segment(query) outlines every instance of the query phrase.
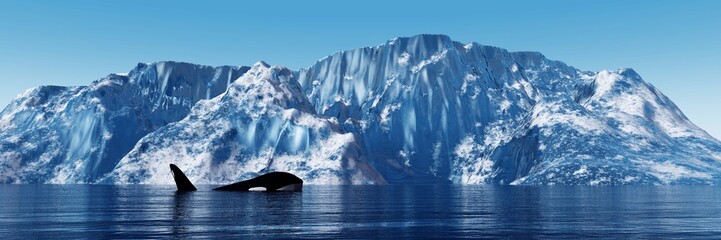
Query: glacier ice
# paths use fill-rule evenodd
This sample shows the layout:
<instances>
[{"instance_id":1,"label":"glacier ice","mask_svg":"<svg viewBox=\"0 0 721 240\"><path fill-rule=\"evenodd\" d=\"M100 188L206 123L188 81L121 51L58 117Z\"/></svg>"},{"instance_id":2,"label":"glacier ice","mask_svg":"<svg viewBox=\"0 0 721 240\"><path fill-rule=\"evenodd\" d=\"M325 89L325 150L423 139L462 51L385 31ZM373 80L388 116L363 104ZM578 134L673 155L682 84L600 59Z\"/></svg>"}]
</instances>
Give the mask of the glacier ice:
<instances>
[{"instance_id":1,"label":"glacier ice","mask_svg":"<svg viewBox=\"0 0 721 240\"><path fill-rule=\"evenodd\" d=\"M209 67L177 62L160 62L152 64L140 64L126 75L112 74L83 87L44 86L28 90L19 95L0 115L0 182L11 183L84 183L93 182L114 169L119 161L135 144L140 138L170 123L184 118L195 103L202 99L216 96L224 92L229 84L250 68L246 67Z\"/></svg>"},{"instance_id":2,"label":"glacier ice","mask_svg":"<svg viewBox=\"0 0 721 240\"><path fill-rule=\"evenodd\" d=\"M310 184L373 184L386 183L382 176L367 163L352 133L342 133L339 125L332 120L319 118L296 82L292 80L292 71L282 67L271 67L263 62L258 62L247 72L233 83L226 92L210 100L204 100L196 104L185 119L167 126L144 137L128 155L122 159L115 170L103 181L126 183L173 183L167 176L167 164L174 163L183 169L192 182L202 184L220 184L255 177L260 173L276 171L293 172Z\"/></svg>"},{"instance_id":3,"label":"glacier ice","mask_svg":"<svg viewBox=\"0 0 721 240\"><path fill-rule=\"evenodd\" d=\"M636 184L718 184L721 178L721 143L691 122L672 101L631 69L593 72L583 71L533 52L510 52L500 48L473 43L462 44L442 35L419 35L393 39L381 45L337 52L297 71L260 62L250 67L211 67L172 62L141 64L126 75L112 74L86 87L39 87L20 94L0 115L0 183L169 183L167 164L173 162L185 170L191 180L201 183L225 183L255 176L266 171L290 171L313 184L365 184L447 182L463 184L495 183L500 184L573 184L596 185Z\"/></svg>"}]
</instances>

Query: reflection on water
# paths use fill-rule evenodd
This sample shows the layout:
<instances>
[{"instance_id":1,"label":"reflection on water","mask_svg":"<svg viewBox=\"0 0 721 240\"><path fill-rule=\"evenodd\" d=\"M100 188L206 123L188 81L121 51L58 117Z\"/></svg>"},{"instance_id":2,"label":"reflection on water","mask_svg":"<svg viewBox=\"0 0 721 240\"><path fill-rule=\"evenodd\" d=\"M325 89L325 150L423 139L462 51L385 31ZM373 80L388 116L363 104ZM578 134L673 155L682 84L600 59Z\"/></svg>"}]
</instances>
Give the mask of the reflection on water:
<instances>
[{"instance_id":1,"label":"reflection on water","mask_svg":"<svg viewBox=\"0 0 721 240\"><path fill-rule=\"evenodd\" d=\"M189 231L189 225L191 224L188 220L192 215L192 206L189 205L190 198L193 197L194 192L176 192L174 195L174 203L172 209L173 214L171 222L172 230L173 235L180 237L188 235Z\"/></svg>"},{"instance_id":2,"label":"reflection on water","mask_svg":"<svg viewBox=\"0 0 721 240\"><path fill-rule=\"evenodd\" d=\"M627 238L711 238L721 236L721 188L688 186L659 187L643 186L613 187L507 186L463 186L441 185L391 186L305 186L303 193L223 192L205 191L176 193L173 186L23 185L0 185L0 239L27 238L55 239L60 238L162 238L171 236L176 238L223 237L266 239L271 238L480 238L512 237L517 238L592 238L596 237ZM209 185L199 189L211 189Z\"/></svg>"}]
</instances>

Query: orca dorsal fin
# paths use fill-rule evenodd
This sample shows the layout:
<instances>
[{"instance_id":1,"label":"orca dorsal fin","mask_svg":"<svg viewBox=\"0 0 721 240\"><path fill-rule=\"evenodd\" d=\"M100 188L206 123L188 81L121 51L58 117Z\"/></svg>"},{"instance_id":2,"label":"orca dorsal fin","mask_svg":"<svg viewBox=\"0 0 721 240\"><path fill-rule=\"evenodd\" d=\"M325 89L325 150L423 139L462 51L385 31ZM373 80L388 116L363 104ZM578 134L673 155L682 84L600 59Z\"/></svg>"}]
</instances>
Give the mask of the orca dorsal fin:
<instances>
[{"instance_id":1,"label":"orca dorsal fin","mask_svg":"<svg viewBox=\"0 0 721 240\"><path fill-rule=\"evenodd\" d=\"M176 165L172 164L170 164L170 168L173 175L173 177L177 187L177 191L196 191L197 189L190 181L187 177Z\"/></svg>"}]
</instances>

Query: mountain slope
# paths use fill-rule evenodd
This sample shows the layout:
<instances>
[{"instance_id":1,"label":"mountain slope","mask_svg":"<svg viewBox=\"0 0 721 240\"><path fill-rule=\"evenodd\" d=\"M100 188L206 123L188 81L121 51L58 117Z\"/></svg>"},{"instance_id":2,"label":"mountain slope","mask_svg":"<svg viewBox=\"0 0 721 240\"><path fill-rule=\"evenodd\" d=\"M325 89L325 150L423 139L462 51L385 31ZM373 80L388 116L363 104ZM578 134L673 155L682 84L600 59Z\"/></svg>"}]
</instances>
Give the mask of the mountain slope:
<instances>
[{"instance_id":1,"label":"mountain slope","mask_svg":"<svg viewBox=\"0 0 721 240\"><path fill-rule=\"evenodd\" d=\"M210 67L178 62L161 62L150 65L140 64L127 74L112 74L85 87L68 87L46 86L31 89L19 95L0 115L0 182L11 183L82 183L93 182L113 169L121 158L145 135L167 124L184 118L195 103L202 99L213 97L224 92L229 84L246 71L248 67Z\"/></svg>"},{"instance_id":2,"label":"mountain slope","mask_svg":"<svg viewBox=\"0 0 721 240\"><path fill-rule=\"evenodd\" d=\"M379 46L336 52L297 72L257 62L252 68L214 68L170 62L139 66L127 75L111 75L86 87L41 87L22 94L4 110L0 120L0 182L36 182L169 183L167 164L175 161L197 183L223 183L242 179L273 170L290 171L315 184L431 183L446 182L465 184L491 183L506 184L718 184L721 180L721 143L693 124L672 101L630 69L594 72L582 71L534 52L510 52L503 49L474 43L462 44L442 35L419 35L393 39Z\"/></svg>"},{"instance_id":3,"label":"mountain slope","mask_svg":"<svg viewBox=\"0 0 721 240\"><path fill-rule=\"evenodd\" d=\"M348 130L362 136L365 150L373 153L369 160L391 182L416 182L426 178L445 179L458 183L573 184L660 183L716 183L719 169L719 142L691 123L671 101L652 86L648 85L632 70L585 72L533 52L511 52L498 48L476 44L460 44L443 35L420 35L408 38L398 38L376 47L342 51L320 60L310 68L299 70L298 79L319 115L338 118ZM588 172L584 176L569 174L575 172ZM646 135L635 134L635 130L646 131Z\"/></svg>"},{"instance_id":4,"label":"mountain slope","mask_svg":"<svg viewBox=\"0 0 721 240\"><path fill-rule=\"evenodd\" d=\"M285 171L294 173L310 184L352 184L385 183L383 177L364 161L364 157L352 133L340 133L338 125L331 120L315 117L313 108L302 93L299 85L291 79L292 73L288 68L270 66L263 62L258 62L249 71L231 85L227 92L211 100L201 101L194 107L188 117L176 123L171 124L143 138L129 154L124 158L106 181L124 183L173 183L172 178L168 178L168 164L174 163L181 167L193 182L203 184L213 184L226 183L253 177L268 171Z\"/></svg>"}]
</instances>

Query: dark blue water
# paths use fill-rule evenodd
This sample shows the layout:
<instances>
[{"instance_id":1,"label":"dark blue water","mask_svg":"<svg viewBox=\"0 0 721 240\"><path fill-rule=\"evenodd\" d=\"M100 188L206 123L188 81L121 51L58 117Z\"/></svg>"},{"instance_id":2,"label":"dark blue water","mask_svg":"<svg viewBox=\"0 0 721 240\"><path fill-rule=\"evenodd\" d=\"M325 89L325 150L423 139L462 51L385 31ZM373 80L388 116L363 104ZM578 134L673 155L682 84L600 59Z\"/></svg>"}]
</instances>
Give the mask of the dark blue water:
<instances>
[{"instance_id":1,"label":"dark blue water","mask_svg":"<svg viewBox=\"0 0 721 240\"><path fill-rule=\"evenodd\" d=\"M173 186L30 185L0 185L0 239L115 238L221 238L227 237L248 239L289 238L329 238L333 239L356 238L542 238L548 239L569 238L721 238L721 187L676 186L668 187L635 186L631 187L577 187L459 186L306 186L303 193L272 193L252 192L248 193L201 191L182 194L175 193ZM202 191L210 186L198 186Z\"/></svg>"}]
</instances>

